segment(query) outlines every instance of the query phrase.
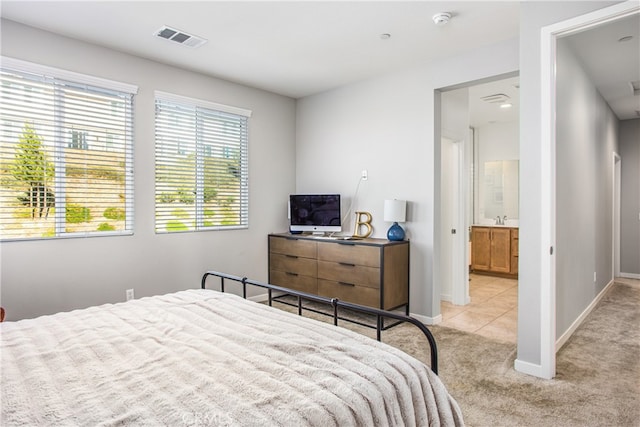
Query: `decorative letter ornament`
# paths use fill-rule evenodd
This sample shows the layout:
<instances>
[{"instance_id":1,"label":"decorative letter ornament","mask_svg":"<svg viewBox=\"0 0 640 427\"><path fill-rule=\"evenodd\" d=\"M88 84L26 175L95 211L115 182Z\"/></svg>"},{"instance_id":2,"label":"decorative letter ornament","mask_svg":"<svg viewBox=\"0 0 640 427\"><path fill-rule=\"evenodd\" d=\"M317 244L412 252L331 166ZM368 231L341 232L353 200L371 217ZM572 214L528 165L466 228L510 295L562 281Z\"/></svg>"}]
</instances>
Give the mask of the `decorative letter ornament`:
<instances>
[{"instance_id":1,"label":"decorative letter ornament","mask_svg":"<svg viewBox=\"0 0 640 427\"><path fill-rule=\"evenodd\" d=\"M353 237L362 238L366 238L370 236L373 232L373 228L371 224L372 218L371 214L368 212L355 212L356 218L356 224L355 224ZM360 230L363 225L366 229L366 234L360 234ZM362 220L364 216L366 219Z\"/></svg>"}]
</instances>

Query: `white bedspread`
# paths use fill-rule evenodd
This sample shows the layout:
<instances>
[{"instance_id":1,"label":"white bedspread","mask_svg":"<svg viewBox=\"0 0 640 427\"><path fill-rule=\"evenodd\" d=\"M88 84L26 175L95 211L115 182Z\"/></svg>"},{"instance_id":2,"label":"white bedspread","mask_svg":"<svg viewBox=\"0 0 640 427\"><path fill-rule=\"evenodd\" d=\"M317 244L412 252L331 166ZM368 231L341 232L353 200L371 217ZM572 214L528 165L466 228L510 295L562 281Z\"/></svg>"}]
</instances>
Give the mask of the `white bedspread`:
<instances>
[{"instance_id":1,"label":"white bedspread","mask_svg":"<svg viewBox=\"0 0 640 427\"><path fill-rule=\"evenodd\" d=\"M20 321L1 324L1 355L2 393L0 426L54 426L58 425L105 426L123 425L218 426L430 426L463 424L459 408L436 376L420 362L398 350L347 330L287 313L231 295L209 290L189 290L166 295Z\"/></svg>"}]
</instances>

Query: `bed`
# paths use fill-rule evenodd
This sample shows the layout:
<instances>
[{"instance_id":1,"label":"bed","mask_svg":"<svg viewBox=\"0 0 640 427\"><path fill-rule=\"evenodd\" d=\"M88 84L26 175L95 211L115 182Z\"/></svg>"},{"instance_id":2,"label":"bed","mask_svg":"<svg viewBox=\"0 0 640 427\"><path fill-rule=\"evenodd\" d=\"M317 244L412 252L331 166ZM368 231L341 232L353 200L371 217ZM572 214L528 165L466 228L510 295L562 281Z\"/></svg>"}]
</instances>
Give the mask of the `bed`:
<instances>
[{"instance_id":1,"label":"bed","mask_svg":"<svg viewBox=\"0 0 640 427\"><path fill-rule=\"evenodd\" d=\"M0 324L2 393L0 426L70 426L160 425L223 426L410 426L463 425L460 409L431 368L399 350L346 329L293 314L231 294L209 289L192 289L175 293ZM269 289L269 297L283 289Z\"/></svg>"}]
</instances>

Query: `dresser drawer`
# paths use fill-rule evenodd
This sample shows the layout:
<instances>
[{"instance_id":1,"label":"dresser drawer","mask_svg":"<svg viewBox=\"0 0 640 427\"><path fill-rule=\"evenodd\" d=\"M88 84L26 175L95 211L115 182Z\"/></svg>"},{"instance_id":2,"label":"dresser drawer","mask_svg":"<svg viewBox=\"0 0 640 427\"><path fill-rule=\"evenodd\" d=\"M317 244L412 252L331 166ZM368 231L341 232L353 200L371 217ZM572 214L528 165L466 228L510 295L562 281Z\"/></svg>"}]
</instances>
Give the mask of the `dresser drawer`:
<instances>
[{"instance_id":1,"label":"dresser drawer","mask_svg":"<svg viewBox=\"0 0 640 427\"><path fill-rule=\"evenodd\" d=\"M270 269L291 273L294 273L313 277L317 276L317 263L315 259L298 257L293 255L287 255L272 253L270 256Z\"/></svg>"},{"instance_id":2,"label":"dresser drawer","mask_svg":"<svg viewBox=\"0 0 640 427\"><path fill-rule=\"evenodd\" d=\"M317 294L317 281L316 277L307 276L293 273L275 270L271 269L270 272L270 283L275 285L313 294Z\"/></svg>"},{"instance_id":3,"label":"dresser drawer","mask_svg":"<svg viewBox=\"0 0 640 427\"><path fill-rule=\"evenodd\" d=\"M330 298L338 298L339 300L371 307L379 308L380 304L380 294L378 289L371 288L322 279L318 279L318 294Z\"/></svg>"},{"instance_id":4,"label":"dresser drawer","mask_svg":"<svg viewBox=\"0 0 640 427\"><path fill-rule=\"evenodd\" d=\"M345 262L332 262L319 260L317 264L318 268L318 279L326 279L331 281L348 283L369 288L380 289L380 268L369 267Z\"/></svg>"},{"instance_id":5,"label":"dresser drawer","mask_svg":"<svg viewBox=\"0 0 640 427\"><path fill-rule=\"evenodd\" d=\"M354 240L315 239L305 235L273 234L269 236L269 282L283 287L372 307L390 310L403 307L408 310L409 296L409 241L391 242L385 239L376 239L370 238Z\"/></svg>"},{"instance_id":6,"label":"dresser drawer","mask_svg":"<svg viewBox=\"0 0 640 427\"><path fill-rule=\"evenodd\" d=\"M350 243L332 243L318 242L317 251L318 260L349 263L357 265L380 268L380 247L354 244Z\"/></svg>"},{"instance_id":7,"label":"dresser drawer","mask_svg":"<svg viewBox=\"0 0 640 427\"><path fill-rule=\"evenodd\" d=\"M313 241L292 238L269 236L269 249L271 253L276 253L286 255L291 255L308 258L317 258L317 243Z\"/></svg>"}]
</instances>

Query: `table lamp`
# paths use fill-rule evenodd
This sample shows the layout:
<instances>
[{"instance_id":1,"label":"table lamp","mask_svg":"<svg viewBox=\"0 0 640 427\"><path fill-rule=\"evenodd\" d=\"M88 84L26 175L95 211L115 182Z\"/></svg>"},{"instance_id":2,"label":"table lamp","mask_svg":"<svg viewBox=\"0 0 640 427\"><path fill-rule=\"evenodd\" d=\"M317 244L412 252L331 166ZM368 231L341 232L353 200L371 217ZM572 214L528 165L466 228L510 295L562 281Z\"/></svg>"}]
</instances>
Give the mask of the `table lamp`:
<instances>
[{"instance_id":1,"label":"table lamp","mask_svg":"<svg viewBox=\"0 0 640 427\"><path fill-rule=\"evenodd\" d=\"M384 221L393 222L387 233L388 240L393 241L400 241L404 240L405 234L404 230L397 222L405 222L406 218L406 201L393 199L394 200L385 200L384 207Z\"/></svg>"}]
</instances>

